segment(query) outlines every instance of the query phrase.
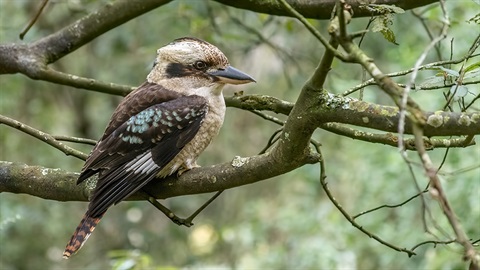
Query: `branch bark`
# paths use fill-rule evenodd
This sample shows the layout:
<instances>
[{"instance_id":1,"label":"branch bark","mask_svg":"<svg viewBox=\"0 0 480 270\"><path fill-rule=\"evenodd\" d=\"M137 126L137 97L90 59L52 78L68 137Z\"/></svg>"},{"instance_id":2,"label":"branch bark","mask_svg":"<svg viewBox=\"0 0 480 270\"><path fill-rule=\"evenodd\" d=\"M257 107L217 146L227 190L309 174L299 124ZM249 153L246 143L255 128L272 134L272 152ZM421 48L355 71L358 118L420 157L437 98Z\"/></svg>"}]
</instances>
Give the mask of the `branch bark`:
<instances>
[{"instance_id":1,"label":"branch bark","mask_svg":"<svg viewBox=\"0 0 480 270\"><path fill-rule=\"evenodd\" d=\"M173 0L119 0L108 4L66 27L54 33L31 44L6 44L0 45L0 74L7 74L22 73L34 79L42 79L43 75L40 71L45 70L46 65L54 62L108 31L126 22L158 7L167 4ZM288 2L301 14L306 18L330 19L332 10L335 5L335 0L307 1L289 0ZM266 1L248 0L244 1L230 0L214 0L220 3L239 8L273 15L288 16L293 16L276 1ZM393 4L406 9L410 9L438 2L438 0L378 0L375 4ZM351 5L355 16L373 16L372 12L357 1L352 1Z\"/></svg>"},{"instance_id":2,"label":"branch bark","mask_svg":"<svg viewBox=\"0 0 480 270\"><path fill-rule=\"evenodd\" d=\"M82 46L88 43L97 37L113 29L126 22L172 1L173 0L120 0L110 3L108 3L102 7L61 30L54 33L33 43L30 47L37 52L42 52L47 64L52 63Z\"/></svg>"},{"instance_id":3,"label":"branch bark","mask_svg":"<svg viewBox=\"0 0 480 270\"><path fill-rule=\"evenodd\" d=\"M320 91L311 99L314 103L310 104L308 112L312 114L314 119L315 127L321 127L327 123L341 123L370 128L372 129L396 133L399 119L399 112L398 107L380 105L342 96ZM425 112L423 116L426 120L426 124L424 132L425 136L450 136L473 135L480 134L480 112L466 113L438 111L436 112ZM273 97L261 95L247 95L245 96L237 96L225 99L227 106L248 110L264 110L289 115L293 108L294 104ZM412 122L407 118L405 130L405 134L412 134Z\"/></svg>"},{"instance_id":4,"label":"branch bark","mask_svg":"<svg viewBox=\"0 0 480 270\"><path fill-rule=\"evenodd\" d=\"M4 44L0 46L0 74L7 74L22 73L33 79L43 79L41 71L46 70L46 65L54 62L91 41L97 37L122 24L147 12L172 1L173 0L119 0L112 3L109 3L95 11L58 31L37 41L30 44Z\"/></svg>"},{"instance_id":5,"label":"branch bark","mask_svg":"<svg viewBox=\"0 0 480 270\"><path fill-rule=\"evenodd\" d=\"M314 1L292 0L288 0L287 2L306 18L317 19L330 19L337 0L320 0ZM241 1L235 0L213 0L215 1L230 6L255 12L281 16L292 16L289 12L285 10L278 0L261 1L257 0L245 0ZM376 0L374 4L381 5L395 5L405 10L407 10L423 6L438 2L438 0ZM365 17L379 15L372 12L372 10L366 8L366 5L362 3L367 1L348 0L347 3L351 5L354 12L353 17Z\"/></svg>"},{"instance_id":6,"label":"branch bark","mask_svg":"<svg viewBox=\"0 0 480 270\"><path fill-rule=\"evenodd\" d=\"M304 165L318 162L318 155L311 153L304 155L286 163L282 160L277 160L272 154L267 153L262 155L243 158L235 157L232 161L217 165L193 169L183 174L179 177L174 176L158 181L153 181L145 187L155 197L161 199L184 195L205 193L228 189L264 180L288 172ZM92 177L80 185L75 184L79 174L63 170L2 161L0 161L0 192L8 192L18 194L22 193L46 199L61 201L87 201L96 184L96 176ZM134 194L128 200L145 200L144 194Z\"/></svg>"}]
</instances>

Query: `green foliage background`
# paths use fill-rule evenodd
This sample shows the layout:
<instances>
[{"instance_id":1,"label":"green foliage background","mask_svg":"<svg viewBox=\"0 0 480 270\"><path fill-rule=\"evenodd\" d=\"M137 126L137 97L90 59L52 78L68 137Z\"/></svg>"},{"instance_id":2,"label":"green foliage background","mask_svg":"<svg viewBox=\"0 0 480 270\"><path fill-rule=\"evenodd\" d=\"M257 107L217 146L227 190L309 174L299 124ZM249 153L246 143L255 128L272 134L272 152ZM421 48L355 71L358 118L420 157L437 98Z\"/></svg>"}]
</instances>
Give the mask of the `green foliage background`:
<instances>
[{"instance_id":1,"label":"green foliage background","mask_svg":"<svg viewBox=\"0 0 480 270\"><path fill-rule=\"evenodd\" d=\"M0 269L60 269L81 267L87 269L141 269L157 267L177 268L300 269L464 269L460 246L426 245L416 250L418 255L411 258L383 246L354 229L333 206L320 187L318 165L311 165L273 179L227 191L200 215L192 228L178 227L145 202L126 202L111 208L83 249L69 261L61 260L61 252L88 205L84 202L61 202L45 200L25 195L0 194ZM114 29L53 65L58 70L103 81L132 85L140 85L149 71L157 48L180 36L195 36L209 41L223 50L233 65L257 78L258 84L225 88L225 95L231 95L236 91L271 95L293 102L322 55L323 48L301 25L292 19L271 16L225 7L212 1L174 1L173 2ZM400 203L416 193L414 182L396 148L356 141L320 130L313 136L322 143L330 187L344 207L353 214L384 204ZM0 76L0 113L52 134L99 138L111 114L121 98L29 79L22 75ZM480 179L478 166L480 149L479 145L463 149L450 149L443 170L443 182L453 206L469 235L477 240L480 235ZM251 156L263 148L271 135L278 127L247 112L229 108L222 133L201 157L200 164L207 165L231 160L235 156ZM361 47L387 72L411 68L430 40L421 25L409 12L394 17L392 27L398 46L386 41L380 33L369 33ZM402 207L377 211L359 218L360 223L370 231L399 246L409 248L423 241L436 239L423 231L421 203L416 199ZM84 163L80 160L69 157L29 136L5 126L0 126L0 160L78 171ZM105 1L65 1L52 1L24 40L30 42L49 34L93 11ZM453 58L461 57L467 50L479 25L466 23L480 7L472 1L460 0L446 3L452 23L449 36L443 41L441 49L444 59L448 59L453 43ZM20 42L17 35L36 11L39 1L0 0L0 43ZM336 62L328 81L329 92L340 93L361 82L362 72L358 66ZM436 202L427 195L426 199L437 227L429 219L430 229L443 240L452 239L453 234ZM165 203L180 216L187 216L211 195L197 195L170 199ZM425 110L439 110L444 99L442 93L437 90L411 93ZM376 87L370 87L364 93L365 100L385 104L391 103ZM430 7L426 13L435 32L441 13L439 7ZM353 19L350 30L365 29L367 19ZM431 152L435 165L440 164L446 150L438 149ZM414 167L419 184L423 188L427 183L420 168ZM419 81L435 75L435 70L420 73ZM325 30L327 23L312 21L318 29ZM85 152L90 152L91 146L73 145ZM432 52L426 61L438 60ZM479 94L478 84L469 91ZM408 153L411 159L417 159L416 153ZM463 173L457 170L477 166ZM459 66L447 67L458 70Z\"/></svg>"}]
</instances>

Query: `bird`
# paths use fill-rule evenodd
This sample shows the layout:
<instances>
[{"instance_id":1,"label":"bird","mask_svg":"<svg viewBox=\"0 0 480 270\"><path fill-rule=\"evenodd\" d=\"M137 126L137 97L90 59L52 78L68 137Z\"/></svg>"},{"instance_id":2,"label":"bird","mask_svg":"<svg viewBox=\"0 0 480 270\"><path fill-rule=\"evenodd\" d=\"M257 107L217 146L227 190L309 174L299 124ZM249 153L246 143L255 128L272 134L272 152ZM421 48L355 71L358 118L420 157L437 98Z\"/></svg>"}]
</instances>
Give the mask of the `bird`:
<instances>
[{"instance_id":1,"label":"bird","mask_svg":"<svg viewBox=\"0 0 480 270\"><path fill-rule=\"evenodd\" d=\"M223 52L215 46L198 38L185 37L176 39L157 50L157 54L151 71L147 76L146 81L126 96L116 108L101 138L96 144L86 160L78 178L77 185L98 173L98 179L86 212L67 245L62 256L67 259L77 252L87 240L109 207L122 201L154 179L162 179L175 173L179 174L199 166L195 161L218 133L223 123L226 108L222 92L223 87L227 84L239 85L255 81L251 76L231 66Z\"/></svg>"}]
</instances>

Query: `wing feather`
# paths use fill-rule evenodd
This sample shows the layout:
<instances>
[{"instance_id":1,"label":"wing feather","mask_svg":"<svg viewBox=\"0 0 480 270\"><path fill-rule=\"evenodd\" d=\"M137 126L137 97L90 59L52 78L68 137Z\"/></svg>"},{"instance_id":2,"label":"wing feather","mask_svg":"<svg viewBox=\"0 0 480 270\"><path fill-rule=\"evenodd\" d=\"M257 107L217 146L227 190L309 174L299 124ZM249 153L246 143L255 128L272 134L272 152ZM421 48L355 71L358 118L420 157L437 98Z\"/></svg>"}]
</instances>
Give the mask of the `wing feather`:
<instances>
[{"instance_id":1,"label":"wing feather","mask_svg":"<svg viewBox=\"0 0 480 270\"><path fill-rule=\"evenodd\" d=\"M136 115L154 104L161 104L181 97L182 95L176 92L167 89L158 84L145 82L125 97L117 107L112 116L102 137L91 152L83 167L81 174L77 181L77 184L94 175L103 169L103 165L106 165L110 162L114 161L113 158L121 159L121 156L111 157L108 156L108 152L104 153L108 148L115 148L119 146L114 145L116 142L121 143L120 141L115 141L116 136L112 136L110 141L108 138L123 124L134 115ZM105 163L100 162L105 159ZM95 162L96 166L93 165Z\"/></svg>"},{"instance_id":2,"label":"wing feather","mask_svg":"<svg viewBox=\"0 0 480 270\"><path fill-rule=\"evenodd\" d=\"M183 148L189 142L195 137L208 110L205 98L195 95L190 96L181 96L146 108L129 117L125 121L101 140L94 149L87 161L79 180L82 181L95 173L100 172L96 188L91 199L88 211L89 216L95 217L103 214L110 206L119 202L137 191L154 178L156 174L170 162Z\"/></svg>"}]
</instances>

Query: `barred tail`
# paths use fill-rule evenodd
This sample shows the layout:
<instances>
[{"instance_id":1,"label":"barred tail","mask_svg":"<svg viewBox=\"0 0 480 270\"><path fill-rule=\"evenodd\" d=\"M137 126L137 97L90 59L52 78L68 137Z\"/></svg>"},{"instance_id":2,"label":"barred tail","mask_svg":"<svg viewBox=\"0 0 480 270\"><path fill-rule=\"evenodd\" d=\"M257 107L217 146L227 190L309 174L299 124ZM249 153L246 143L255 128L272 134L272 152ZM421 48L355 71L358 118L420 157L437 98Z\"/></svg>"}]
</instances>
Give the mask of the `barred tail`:
<instances>
[{"instance_id":1,"label":"barred tail","mask_svg":"<svg viewBox=\"0 0 480 270\"><path fill-rule=\"evenodd\" d=\"M100 221L103 215L103 214L98 217L91 217L85 214L82 219L71 238L64 251L63 256L64 259L69 259L69 257L77 252L83 245L87 240L90 235L94 230L96 226Z\"/></svg>"}]
</instances>

